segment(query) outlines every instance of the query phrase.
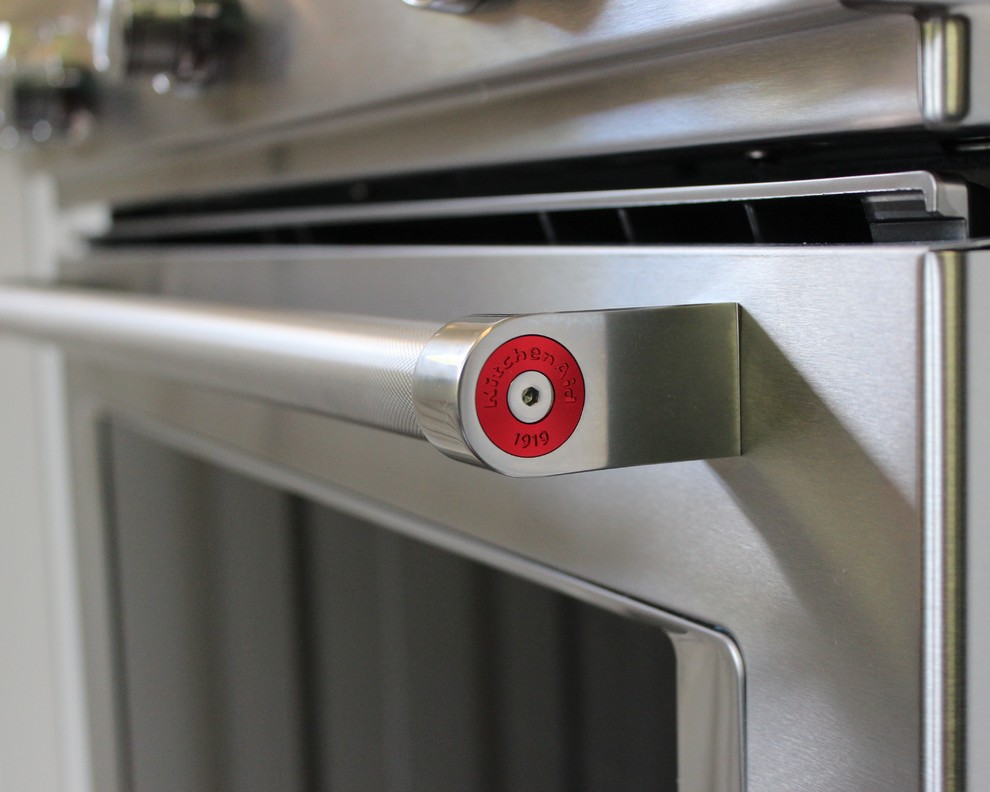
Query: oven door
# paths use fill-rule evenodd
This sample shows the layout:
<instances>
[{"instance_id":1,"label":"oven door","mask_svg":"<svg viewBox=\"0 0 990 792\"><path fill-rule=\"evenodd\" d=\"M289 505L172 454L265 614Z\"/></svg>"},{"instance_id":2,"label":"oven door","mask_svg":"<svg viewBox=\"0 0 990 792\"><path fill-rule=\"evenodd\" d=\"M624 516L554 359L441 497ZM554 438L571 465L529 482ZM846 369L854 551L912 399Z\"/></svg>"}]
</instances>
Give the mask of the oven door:
<instances>
[{"instance_id":1,"label":"oven door","mask_svg":"<svg viewBox=\"0 0 990 792\"><path fill-rule=\"evenodd\" d=\"M943 677L929 659L944 648L944 618L958 603L945 593L946 547L959 526L930 497L951 466L938 445L955 430L942 420L956 396L939 363L956 338L958 280L965 256L908 245L839 247L411 248L258 247L103 252L69 268L70 277L119 292L282 312L336 312L422 322L479 314L524 314L709 304L739 305L742 455L520 479L448 458L426 442L247 395L139 372L119 362L69 355L66 372L84 590L106 607L86 609L89 667L99 788L167 788L526 789L917 789L953 749Z\"/></svg>"}]
</instances>

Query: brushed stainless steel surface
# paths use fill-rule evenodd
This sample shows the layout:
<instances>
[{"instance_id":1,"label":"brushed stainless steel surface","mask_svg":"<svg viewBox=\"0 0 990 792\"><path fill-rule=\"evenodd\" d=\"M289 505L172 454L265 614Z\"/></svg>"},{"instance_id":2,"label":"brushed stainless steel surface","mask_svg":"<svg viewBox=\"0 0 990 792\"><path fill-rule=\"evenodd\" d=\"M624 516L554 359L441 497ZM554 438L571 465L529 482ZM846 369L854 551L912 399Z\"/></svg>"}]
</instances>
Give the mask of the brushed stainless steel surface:
<instances>
[{"instance_id":1,"label":"brushed stainless steel surface","mask_svg":"<svg viewBox=\"0 0 990 792\"><path fill-rule=\"evenodd\" d=\"M74 356L69 380L83 552L89 552L84 607L107 601L100 559L96 424L110 416L154 437L419 537L510 565L557 570L564 580L584 579L641 605L665 608L733 635L719 662L728 689L738 683L739 661L725 663L734 645L746 660L746 779L751 788L776 792L829 789L952 792L963 788L963 740L981 715L959 709L978 669L962 637L964 587L977 585L960 554L976 547L976 506L963 499L961 475L976 476L962 439L982 438L960 412L974 394L961 358L978 354L960 341L968 265L986 254L934 254L919 246L865 248L512 250L294 249L112 253L65 266L65 273L126 290L278 311L357 311L414 323L493 310L509 314L633 308L659 304L739 303L742 456L531 481L490 476L434 455L424 444L281 405L223 393L222 370L212 371L218 390L132 373L111 357L94 364ZM145 89L111 88L103 138L83 150L37 161L57 168L66 203L96 199L126 202L442 168L868 130L977 127L990 121L990 92L976 76L990 68L990 9L969 3L874 15L828 0L698 3L520 1L485 5L471 17L412 13L395 0L369 0L332 19L312 0L250 1L259 22L246 54L254 69L227 88L183 104ZM94 711L107 744L113 743L106 613L92 615ZM738 746L736 698L701 702L730 711L680 726L701 745ZM709 768L701 751L686 758L701 790L743 783L734 765ZM97 745L100 778L113 776L114 748ZM374 49L384 29L403 45ZM683 684L690 680L705 664L684 661ZM12 0L11 13L34 14L41 8Z\"/></svg>"},{"instance_id":2,"label":"brushed stainless steel surface","mask_svg":"<svg viewBox=\"0 0 990 792\"><path fill-rule=\"evenodd\" d=\"M343 0L331 7L309 0L247 0L243 4L252 32L242 69L233 75L235 86L203 97L194 107L158 100L151 91L125 91L121 103L131 106L105 125L107 139L119 144L133 141L144 132L157 141L214 137L223 129L228 135L238 126L281 123L445 86L490 79L497 75L529 71L538 57L548 65L586 61L606 55L675 47L687 39L692 47L704 36L714 43L768 35L842 18L847 13L836 0L721 0L701 7L685 0L637 2L581 3L520 0L511 4L489 4L470 17L414 13L398 0ZM95 2L64 2L60 10L74 9L77 17L91 22L98 13ZM38 19L46 13L40 5L28 18ZM128 130L122 126L128 119L138 127Z\"/></svg>"},{"instance_id":3,"label":"brushed stainless steel surface","mask_svg":"<svg viewBox=\"0 0 990 792\"><path fill-rule=\"evenodd\" d=\"M524 315L507 318L481 317L444 326L425 347L417 363L412 392L421 428L432 443L457 459L477 460L500 473L515 476L543 476L607 468L738 455L740 451L738 308L733 304L720 304ZM507 451L485 432L475 395L484 385L483 371L490 356L505 343L524 336L542 336L558 342L573 355L583 375L587 401L573 434L558 448L542 456L522 457ZM525 370L527 361L507 364Z\"/></svg>"},{"instance_id":4,"label":"brushed stainless steel surface","mask_svg":"<svg viewBox=\"0 0 990 792\"><path fill-rule=\"evenodd\" d=\"M701 8L689 2L586 2L581 4L554 2L488 3L476 24L452 26L419 19L394 1L346 2L327 9L309 0L250 0L248 13L257 20L235 90L203 97L197 107L163 104L151 90L110 89L103 104L113 109L102 128L105 145L94 144L94 150L106 151L141 140L144 152L158 152L163 139L173 142L196 134L201 142L219 139L218 132L229 131L228 141L241 136L243 126L282 123L365 104L369 98L388 102L404 95L471 81L490 80L493 75L530 71L534 61L578 63L605 54L693 47L705 39L709 45L809 27L848 16L838 0L762 0L756 3L727 0ZM44 0L28 3L12 0L3 8L6 16L20 25L33 25L43 18L77 18L84 28L93 24L94 62L102 72L117 59L110 32L119 21L115 0Z\"/></svg>"},{"instance_id":5,"label":"brushed stainless steel surface","mask_svg":"<svg viewBox=\"0 0 990 792\"><path fill-rule=\"evenodd\" d=\"M299 74L300 85L283 91L286 103L309 99L309 108L329 95L340 97L341 107L309 123L273 130L239 128L236 119L265 109L258 96L242 86L193 104L155 96L154 114L106 122L101 143L57 163L64 199L132 201L158 196L192 194L257 185L355 177L475 164L509 162L798 135L922 125L918 68L919 28L915 20L905 15L871 15L849 11L836 25L706 49L702 38L674 51L648 39L617 39L618 49L597 45L582 68L552 56L528 67L525 81L508 72L466 78L460 84L405 94L403 99L378 97L385 67L375 60L373 84L365 86L351 69L339 93L331 84L343 54L334 52L330 63L322 40L318 57ZM448 25L478 25L477 30L504 56L513 48L504 41L526 17L521 3L504 8L514 21L501 23L482 10L469 17L412 13L393 0L387 6L435 28L428 36L407 35L402 40L422 42L439 35L445 43L436 51L473 63L470 34L447 48ZM178 127L190 137L160 140L151 150L141 144L158 129ZM631 6L609 2L595 23L604 24ZM644 4L635 4L635 19L664 19ZM691 4L699 15L716 14L718 6ZM352 41L367 59L367 40L355 35ZM544 28L542 5L530 20ZM552 6L569 14L571 3ZM749 12L757 13L760 6L746 3ZM416 45L417 69L423 47ZM346 103L349 94L360 104Z\"/></svg>"},{"instance_id":6,"label":"brushed stainless steel surface","mask_svg":"<svg viewBox=\"0 0 990 792\"><path fill-rule=\"evenodd\" d=\"M862 29L913 30L899 45L901 58L879 58L878 40L844 49L843 57L862 57L860 73L879 79L878 71L896 93L909 88L891 64L914 59L914 113L891 115L889 107L880 115L864 106L857 123L838 116L834 107L821 107L820 129L807 129L796 115L778 113L776 135L858 128L867 119L878 125L984 123L990 112L985 93L968 75L977 73L988 56L985 35L987 9L980 3L960 4L958 14L936 11L917 24L893 2L887 15L844 6L836 0L763 0L757 4L726 0L717 4L612 2L598 7L528 2L490 4L466 20L413 14L393 0L376 0L334 13L309 3L250 1L247 10L256 20L243 69L231 91L214 92L193 103L162 101L152 90L110 89L103 104L112 109L102 126L102 143L94 143L84 157L103 161L111 151L130 148L124 159L134 166L150 153L158 158L179 142L212 142L211 160L235 141L244 141L247 126L260 132L262 127L321 116L349 123L367 113L381 118L382 111L407 102L426 110L434 99L462 91L462 102L471 104L519 86L515 76L524 71L534 86L541 80L532 64L539 58L549 70L638 53L660 53L676 62L687 49L706 49L720 60L724 44L762 38L768 61L775 60L781 33L810 30L812 44L796 51L783 72L816 74L819 82L830 83L845 69L839 64L814 62L811 51L829 47L835 32L854 25ZM73 14L84 27L97 20L94 62L103 69L109 61L105 21L111 17L108 1L55 0L43 4L9 3L4 15L20 25ZM743 61L721 75L722 90L737 94L736 119L761 113L746 91L738 91L739 75L748 73L750 81L763 79L762 72ZM711 139L751 138L749 126L738 125L735 133ZM698 85L697 101L709 102L711 89ZM383 29L391 32L387 44L376 50ZM695 131L711 131L711 123L697 123ZM678 145L664 135L657 145ZM789 93L778 89L770 92L778 100Z\"/></svg>"},{"instance_id":7,"label":"brushed stainless steel surface","mask_svg":"<svg viewBox=\"0 0 990 792\"><path fill-rule=\"evenodd\" d=\"M168 304L159 300L104 295L83 290L53 290L11 286L0 288L0 328L56 342L84 356L111 360L126 366L346 418L399 433L421 436L413 411L412 394L413 369L419 353L438 326L432 323L343 316L306 317L196 305Z\"/></svg>"},{"instance_id":8,"label":"brushed stainless steel surface","mask_svg":"<svg viewBox=\"0 0 990 792\"><path fill-rule=\"evenodd\" d=\"M934 792L966 789L965 724L965 571L964 498L965 476L965 325L964 256L951 253L931 254L924 267L924 452L925 544L924 549L925 599L925 702L924 765L925 789Z\"/></svg>"},{"instance_id":9,"label":"brushed stainless steel surface","mask_svg":"<svg viewBox=\"0 0 990 792\"><path fill-rule=\"evenodd\" d=\"M987 472L990 468L990 411L984 408L990 401L990 315L985 308L990 302L990 253L985 251L966 254L964 319L966 328L965 361L965 534L965 655L965 686L966 777L970 789L990 788L990 752L981 749L990 744L990 677L985 670L990 659L990 532L984 529L990 522L990 488L986 487Z\"/></svg>"},{"instance_id":10,"label":"brushed stainless steel surface","mask_svg":"<svg viewBox=\"0 0 990 792\"><path fill-rule=\"evenodd\" d=\"M734 201L754 201L796 197L853 194L903 198L909 195L921 198L928 213L969 219L968 190L963 183L924 171L832 178L756 183L484 197L355 205L228 212L203 211L193 214L169 214L163 218L117 220L107 237L116 240L167 236L177 234L212 233L259 227L274 228L295 225L349 223L390 220L491 215L543 211L565 211L597 208L646 206Z\"/></svg>"},{"instance_id":11,"label":"brushed stainless steel surface","mask_svg":"<svg viewBox=\"0 0 990 792\"><path fill-rule=\"evenodd\" d=\"M603 468L735 455L740 452L738 316L736 305L703 305L629 310L480 318L438 327L435 323L334 315L307 316L104 294L82 290L7 286L0 288L0 329L55 341L76 354L187 382L268 400L407 435L424 436L444 452L509 475L540 476ZM501 345L516 338L533 335L550 338L572 353L583 374L588 397L572 435L544 456L524 457L508 452L488 438L475 403L484 364Z\"/></svg>"},{"instance_id":12,"label":"brushed stainless steel surface","mask_svg":"<svg viewBox=\"0 0 990 792\"><path fill-rule=\"evenodd\" d=\"M381 250L210 251L156 255L123 252L81 265L71 273L123 288L156 290L174 297L230 301L255 307L346 310L414 319L491 311L517 313L737 301L741 307L743 456L710 462L687 462L533 480L493 476L446 459L422 443L303 413L99 367L76 368L71 394L76 403L97 399L97 414L124 414L193 435L203 449L248 456L282 475L299 477L432 524L456 527L467 535L640 600L731 631L746 664L746 757L748 787L775 792L830 789L921 790L924 719L922 550L925 540L922 443L924 247L872 247L514 250ZM236 261L238 280L223 277Z\"/></svg>"}]
</instances>

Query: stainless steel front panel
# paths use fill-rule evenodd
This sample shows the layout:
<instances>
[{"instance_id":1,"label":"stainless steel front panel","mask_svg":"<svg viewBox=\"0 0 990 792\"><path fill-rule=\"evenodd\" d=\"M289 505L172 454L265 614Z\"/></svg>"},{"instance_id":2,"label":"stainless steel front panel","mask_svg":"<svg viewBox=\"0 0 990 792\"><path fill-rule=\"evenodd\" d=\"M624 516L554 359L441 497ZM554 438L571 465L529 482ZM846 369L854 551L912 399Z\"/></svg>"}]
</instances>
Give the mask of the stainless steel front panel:
<instances>
[{"instance_id":1,"label":"stainless steel front panel","mask_svg":"<svg viewBox=\"0 0 990 792\"><path fill-rule=\"evenodd\" d=\"M198 194L230 188L370 176L428 169L622 152L798 135L924 125L923 81L920 71L921 28L910 15L873 15L850 12L831 25L711 48L649 49L564 70L555 68L532 71L525 78L467 80L458 88L333 112L276 131L262 126L242 131L207 112L209 104L182 105L169 98L143 134L141 119L108 119L108 129L88 147L65 152L56 160L64 199L134 201L167 195ZM150 129L170 128L174 122L187 138L145 146ZM218 89L218 105L227 113L242 106L235 88ZM326 91L322 67L314 67L299 78L313 91ZM267 105L245 97L242 114L265 115Z\"/></svg>"},{"instance_id":2,"label":"stainless steel front panel","mask_svg":"<svg viewBox=\"0 0 990 792\"><path fill-rule=\"evenodd\" d=\"M110 112L102 139L105 144L160 145L175 141L210 140L221 130L229 137L243 130L373 106L401 97L440 91L458 85L502 79L538 68L545 71L617 54L697 48L702 40L707 46L804 28L852 14L837 0L726 0L700 5L689 0L615 0L577 3L559 0L490 2L468 18L420 12L397 0L336 0L332 3L303 0L241 0L250 28L239 57L226 81L194 100L157 96L148 81L133 81L110 95L122 100ZM30 26L72 13L82 33L98 17L98 7L113 5L105 0L46 0L40 2L4 4L3 17Z\"/></svg>"},{"instance_id":3,"label":"stainless steel front panel","mask_svg":"<svg viewBox=\"0 0 990 792\"><path fill-rule=\"evenodd\" d=\"M922 432L935 408L922 385L943 325L926 318L938 301L939 258L916 246L566 250L396 249L357 252L331 249L154 254L123 253L79 266L73 274L171 295L267 307L351 311L410 319L493 310L516 312L617 308L659 303L739 302L741 309L743 455L739 458L587 473L544 480L509 480L444 459L423 442L105 368L72 367L70 387L80 439L96 414L117 414L170 442L301 489L417 536L441 526L634 597L726 630L737 640L746 668L746 755L748 788L776 792L829 789L942 790L943 769L933 765L932 744L921 755L922 734L940 734L938 702L923 694L923 672L932 682L931 649L918 653L947 592L926 587L922 575L922 547L940 547L957 527L930 514L932 472L925 474Z\"/></svg>"},{"instance_id":4,"label":"stainless steel front panel","mask_svg":"<svg viewBox=\"0 0 990 792\"><path fill-rule=\"evenodd\" d=\"M277 404L269 391L233 395L209 378L197 385L70 355L65 368L78 534L61 533L78 557L94 789L122 792L127 786L113 648L113 577L104 539L109 507L105 421L153 441L400 533L624 609L675 613L722 645L720 672L727 680L745 666L745 697L707 697L691 731L696 773L685 785L761 790L959 792L989 772L974 739L990 720L979 654L990 644L979 523L987 511L978 480L987 430L975 405L983 392L985 254L909 245L766 247L757 233L751 246L547 248L122 248L63 264L60 276L127 292L290 312L344 312L425 323L478 313L522 314L706 303L738 304L741 456L536 479L508 479L443 458L426 443ZM102 82L101 116L89 143L36 152L29 161L53 173L64 205L104 201L120 206L292 186L334 184L360 205L379 177L484 166L649 152L672 201L688 200L677 167L698 164L706 144L720 147L710 180L732 179L733 157L746 162L747 178L794 179L802 168L847 175L887 167L888 154L908 168L939 166L982 184L990 108L990 6L979 2L913 4L851 0L644 0L487 0L474 15L459 17L410 8L399 0L245 0L253 27L229 78L193 96L158 95L150 84ZM911 182L955 218L957 235L985 233L979 199L968 215L955 182ZM93 0L11 0L2 11L18 23L68 11L85 25L99 4ZM262 212L196 219L212 232L268 219L289 225L318 206L283 212L274 203ZM817 149L850 140L863 168ZM761 168L775 151L792 153L794 172ZM743 761L710 766L701 761L710 745ZM882 152L885 132L906 146ZM566 183L592 187L599 172Z\"/></svg>"},{"instance_id":5,"label":"stainless steel front panel","mask_svg":"<svg viewBox=\"0 0 990 792\"><path fill-rule=\"evenodd\" d=\"M967 411L966 416L965 512L968 529L965 533L965 557L964 564L966 607L965 613L966 655L964 728L969 749L966 756L967 781L971 790L990 786L990 755L977 747L990 744L990 676L985 671L984 658L990 655L990 532L977 528L990 522L990 489L986 487L987 473L990 468L990 411L980 408L990 402L990 314L982 307L990 292L990 255L983 251L967 257L965 298L966 332L965 358Z\"/></svg>"}]
</instances>

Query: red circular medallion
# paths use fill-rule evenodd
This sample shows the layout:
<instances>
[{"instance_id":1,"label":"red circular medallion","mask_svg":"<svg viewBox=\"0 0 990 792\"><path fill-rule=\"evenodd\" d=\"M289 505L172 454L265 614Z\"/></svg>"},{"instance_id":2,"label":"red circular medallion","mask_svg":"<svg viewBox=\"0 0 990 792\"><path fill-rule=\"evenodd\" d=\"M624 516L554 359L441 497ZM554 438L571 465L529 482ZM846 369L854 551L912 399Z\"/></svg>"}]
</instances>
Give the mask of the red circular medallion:
<instances>
[{"instance_id":1,"label":"red circular medallion","mask_svg":"<svg viewBox=\"0 0 990 792\"><path fill-rule=\"evenodd\" d=\"M531 458L545 455L559 448L572 434L580 421L585 401L585 385L581 370L572 354L558 342L544 336L526 335L504 342L491 354L483 366L478 378L475 396L476 413L484 433L499 449L514 456ZM542 399L551 403L549 411L535 422L527 422L515 417L525 409L522 405L510 405L510 386L517 376L526 372L538 372L548 379L553 392L541 394L538 387L526 387L521 397L514 391L513 398L526 398L525 405L535 404Z\"/></svg>"}]
</instances>

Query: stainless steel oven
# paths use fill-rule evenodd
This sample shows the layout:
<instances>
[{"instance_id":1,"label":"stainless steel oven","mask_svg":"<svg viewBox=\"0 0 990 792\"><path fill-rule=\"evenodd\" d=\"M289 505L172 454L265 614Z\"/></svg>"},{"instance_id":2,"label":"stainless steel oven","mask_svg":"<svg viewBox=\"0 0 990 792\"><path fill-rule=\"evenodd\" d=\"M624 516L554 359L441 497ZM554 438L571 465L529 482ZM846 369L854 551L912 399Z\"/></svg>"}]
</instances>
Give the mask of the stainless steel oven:
<instances>
[{"instance_id":1,"label":"stainless steel oven","mask_svg":"<svg viewBox=\"0 0 990 792\"><path fill-rule=\"evenodd\" d=\"M57 187L56 225L95 215L47 277L0 288L0 327L58 346L39 388L61 407L71 517L54 548L78 653L61 661L74 670L76 777L65 789L520 790L976 790L986 783L990 696L981 670L989 631L983 530L987 427L987 98L978 78L990 48L985 7L793 0L720 4L592 2L133 2L11 4L1 48L7 105L0 143Z\"/></svg>"}]
</instances>

